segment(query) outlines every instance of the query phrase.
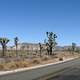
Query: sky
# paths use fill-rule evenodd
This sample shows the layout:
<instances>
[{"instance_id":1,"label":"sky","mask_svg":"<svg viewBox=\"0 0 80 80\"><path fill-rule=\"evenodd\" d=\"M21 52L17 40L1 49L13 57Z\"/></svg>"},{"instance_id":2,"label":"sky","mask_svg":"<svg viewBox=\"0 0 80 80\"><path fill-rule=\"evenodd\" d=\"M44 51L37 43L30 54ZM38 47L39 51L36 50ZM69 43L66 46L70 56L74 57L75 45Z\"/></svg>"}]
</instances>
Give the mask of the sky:
<instances>
[{"instance_id":1,"label":"sky","mask_svg":"<svg viewBox=\"0 0 80 80\"><path fill-rule=\"evenodd\" d=\"M74 42L78 45L80 45L80 0L0 0L0 37L5 37L10 39L9 45L11 45L13 44L13 40L16 35L19 39L19 42L23 42L36 43L41 42L43 43L46 38L46 32L52 32L56 33L57 37L56 42L57 40L58 45L69 45L73 42Z\"/></svg>"}]
</instances>

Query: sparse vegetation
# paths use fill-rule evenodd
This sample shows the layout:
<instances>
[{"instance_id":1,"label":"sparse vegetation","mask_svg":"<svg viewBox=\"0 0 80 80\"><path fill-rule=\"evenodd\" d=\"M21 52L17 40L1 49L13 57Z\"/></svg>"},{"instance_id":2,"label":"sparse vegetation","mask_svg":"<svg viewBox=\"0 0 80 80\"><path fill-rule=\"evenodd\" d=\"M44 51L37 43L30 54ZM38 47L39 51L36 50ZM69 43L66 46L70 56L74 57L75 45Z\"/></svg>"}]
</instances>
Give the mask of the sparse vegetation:
<instances>
[{"instance_id":1,"label":"sparse vegetation","mask_svg":"<svg viewBox=\"0 0 80 80\"><path fill-rule=\"evenodd\" d=\"M2 47L2 53L0 49L0 53L1 56L0 61L0 71L3 70L11 70L19 68L29 67L33 65L44 64L53 62L62 61L65 59L75 57L79 56L78 55L77 53L78 53L80 52L79 48L76 48L76 44L74 43L73 42L71 48L67 48L69 49L67 50L64 49L63 51L56 53L58 54L53 55L54 51L52 50L55 48L56 44L57 44L55 39L57 38L56 34L55 34L52 32L46 32L47 38L48 38L47 41L45 41L44 47L43 44L39 43L38 46L38 48L37 49L33 49L33 47L30 48L33 50L28 50L30 49L28 45L26 50L24 44L23 47L20 49L18 49L18 41L19 41L18 37L15 37L14 40L15 47L14 50L12 46L10 49L6 50L7 46L7 44L9 41L9 39L5 38L0 38L0 42ZM73 53L73 54L70 54L70 52ZM6 55L5 53L6 51ZM74 54L75 52L76 54ZM46 55L47 54L49 55ZM52 56L49 56L50 55Z\"/></svg>"}]
</instances>

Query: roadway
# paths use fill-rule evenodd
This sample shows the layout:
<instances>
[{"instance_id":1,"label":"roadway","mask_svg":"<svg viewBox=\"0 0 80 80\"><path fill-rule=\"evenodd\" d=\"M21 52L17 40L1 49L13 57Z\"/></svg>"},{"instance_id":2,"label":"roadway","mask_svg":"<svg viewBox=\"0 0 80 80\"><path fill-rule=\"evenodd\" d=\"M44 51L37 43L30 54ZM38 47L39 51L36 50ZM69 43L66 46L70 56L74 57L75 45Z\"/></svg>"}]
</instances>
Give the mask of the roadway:
<instances>
[{"instance_id":1,"label":"roadway","mask_svg":"<svg viewBox=\"0 0 80 80\"><path fill-rule=\"evenodd\" d=\"M51 74L51 75L52 76L45 80L80 80L80 59L76 64L75 61L73 66L70 66L62 70L62 71L55 74Z\"/></svg>"},{"instance_id":2,"label":"roadway","mask_svg":"<svg viewBox=\"0 0 80 80\"><path fill-rule=\"evenodd\" d=\"M25 71L13 73L9 74L3 75L0 76L0 80L80 80L80 59L79 58L69 61L57 64L53 65L51 65L39 68Z\"/></svg>"}]
</instances>

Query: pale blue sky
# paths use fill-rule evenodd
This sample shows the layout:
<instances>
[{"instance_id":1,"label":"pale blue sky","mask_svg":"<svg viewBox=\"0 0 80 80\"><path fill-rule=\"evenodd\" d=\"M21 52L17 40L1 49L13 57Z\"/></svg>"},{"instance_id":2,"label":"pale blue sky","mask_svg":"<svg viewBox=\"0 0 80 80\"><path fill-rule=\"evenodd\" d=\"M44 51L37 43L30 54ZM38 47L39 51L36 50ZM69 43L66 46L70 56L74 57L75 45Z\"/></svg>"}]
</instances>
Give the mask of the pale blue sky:
<instances>
[{"instance_id":1,"label":"pale blue sky","mask_svg":"<svg viewBox=\"0 0 80 80\"><path fill-rule=\"evenodd\" d=\"M10 39L12 41L10 42L12 45L13 41L13 38L16 36L18 36L20 40L20 42L43 42L46 37L46 31L51 31L56 33L58 37L57 40L58 45L68 45L72 43L73 42L78 43L76 44L80 45L80 0L0 0L0 37L4 37L4 36Z\"/></svg>"}]
</instances>

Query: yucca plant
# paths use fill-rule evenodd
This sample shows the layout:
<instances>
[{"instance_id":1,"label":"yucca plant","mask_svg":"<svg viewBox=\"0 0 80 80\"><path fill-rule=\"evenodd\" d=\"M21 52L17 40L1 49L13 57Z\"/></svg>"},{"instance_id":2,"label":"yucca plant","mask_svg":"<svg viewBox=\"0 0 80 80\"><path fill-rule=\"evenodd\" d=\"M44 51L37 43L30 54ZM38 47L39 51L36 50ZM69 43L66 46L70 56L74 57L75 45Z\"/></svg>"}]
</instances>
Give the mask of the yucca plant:
<instances>
[{"instance_id":1,"label":"yucca plant","mask_svg":"<svg viewBox=\"0 0 80 80\"><path fill-rule=\"evenodd\" d=\"M7 46L6 45L9 41L9 39L5 38L0 38L0 42L2 47L2 57L6 56L5 55L6 48Z\"/></svg>"},{"instance_id":2,"label":"yucca plant","mask_svg":"<svg viewBox=\"0 0 80 80\"><path fill-rule=\"evenodd\" d=\"M18 37L16 37L14 38L14 42L16 49L16 56L18 56L18 50L17 52L18 46L18 41L19 41Z\"/></svg>"},{"instance_id":3,"label":"yucca plant","mask_svg":"<svg viewBox=\"0 0 80 80\"><path fill-rule=\"evenodd\" d=\"M56 45L57 44L55 40L57 37L55 33L51 32L46 32L47 37L48 39L46 43L47 49L49 55L52 55L52 50Z\"/></svg>"}]
</instances>

